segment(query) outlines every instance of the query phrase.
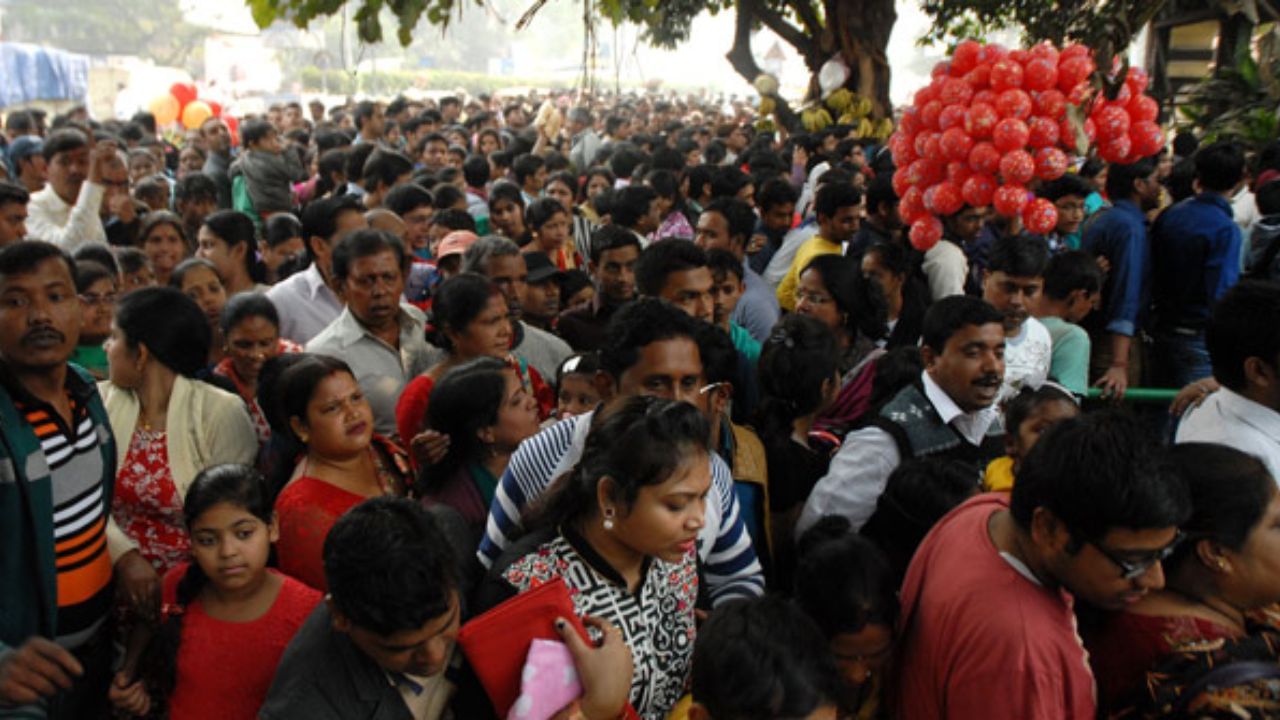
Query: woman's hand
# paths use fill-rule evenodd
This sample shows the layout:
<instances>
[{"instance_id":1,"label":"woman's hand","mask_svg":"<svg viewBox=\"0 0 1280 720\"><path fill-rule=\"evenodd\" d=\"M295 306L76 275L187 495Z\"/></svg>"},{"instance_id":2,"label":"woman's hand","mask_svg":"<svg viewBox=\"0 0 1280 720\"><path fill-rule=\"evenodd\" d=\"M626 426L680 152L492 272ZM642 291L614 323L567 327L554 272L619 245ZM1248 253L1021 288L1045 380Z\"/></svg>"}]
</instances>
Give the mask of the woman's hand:
<instances>
[{"instance_id":1,"label":"woman's hand","mask_svg":"<svg viewBox=\"0 0 1280 720\"><path fill-rule=\"evenodd\" d=\"M125 673L119 672L115 676L109 688L108 695L110 701L115 708L134 716L144 716L148 714L150 709L150 698L144 683L140 680L136 680L131 683Z\"/></svg>"},{"instance_id":2,"label":"woman's hand","mask_svg":"<svg viewBox=\"0 0 1280 720\"><path fill-rule=\"evenodd\" d=\"M598 646L593 646L584 641L568 621L562 618L556 620L556 627L572 657L583 688L583 696L576 702L580 715L587 720L613 720L620 717L629 700L633 669L631 653L619 628L600 618L585 615L584 623L599 630L602 638Z\"/></svg>"},{"instance_id":3,"label":"woman's hand","mask_svg":"<svg viewBox=\"0 0 1280 720\"><path fill-rule=\"evenodd\" d=\"M446 456L450 443L450 437L435 430L427 429L416 435L410 440L410 452L419 468L430 466L440 462Z\"/></svg>"}]
</instances>

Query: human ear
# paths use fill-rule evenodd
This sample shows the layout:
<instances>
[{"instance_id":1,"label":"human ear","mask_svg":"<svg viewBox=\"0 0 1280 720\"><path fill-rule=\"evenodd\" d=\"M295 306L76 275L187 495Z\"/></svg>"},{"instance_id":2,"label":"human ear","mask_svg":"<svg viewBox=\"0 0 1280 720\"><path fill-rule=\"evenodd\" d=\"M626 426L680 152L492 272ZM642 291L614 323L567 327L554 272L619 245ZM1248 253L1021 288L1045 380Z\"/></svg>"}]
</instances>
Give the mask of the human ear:
<instances>
[{"instance_id":1,"label":"human ear","mask_svg":"<svg viewBox=\"0 0 1280 720\"><path fill-rule=\"evenodd\" d=\"M920 353L925 369L929 370L933 369L939 359L939 354L931 347L927 345L922 345L920 348Z\"/></svg>"},{"instance_id":2,"label":"human ear","mask_svg":"<svg viewBox=\"0 0 1280 720\"><path fill-rule=\"evenodd\" d=\"M1049 510L1043 507L1037 507L1033 512L1030 532L1033 542L1042 549L1063 552L1072 540L1071 534L1064 524Z\"/></svg>"},{"instance_id":3,"label":"human ear","mask_svg":"<svg viewBox=\"0 0 1280 720\"><path fill-rule=\"evenodd\" d=\"M308 442L308 437L307 428L304 422L297 416L291 416L289 419L289 425L295 436L299 438L304 444Z\"/></svg>"},{"instance_id":4,"label":"human ear","mask_svg":"<svg viewBox=\"0 0 1280 720\"><path fill-rule=\"evenodd\" d=\"M274 543L278 541L279 537L279 525L277 516L273 511L268 526L268 536L269 542Z\"/></svg>"},{"instance_id":5,"label":"human ear","mask_svg":"<svg viewBox=\"0 0 1280 720\"><path fill-rule=\"evenodd\" d=\"M602 370L598 370L593 377L593 384L601 400L606 401L610 400L616 393L616 380L608 373Z\"/></svg>"},{"instance_id":6,"label":"human ear","mask_svg":"<svg viewBox=\"0 0 1280 720\"><path fill-rule=\"evenodd\" d=\"M1196 542L1195 551L1198 559L1212 572L1219 574L1229 573L1232 568L1231 563L1226 551L1219 544L1207 539L1203 539Z\"/></svg>"}]
</instances>

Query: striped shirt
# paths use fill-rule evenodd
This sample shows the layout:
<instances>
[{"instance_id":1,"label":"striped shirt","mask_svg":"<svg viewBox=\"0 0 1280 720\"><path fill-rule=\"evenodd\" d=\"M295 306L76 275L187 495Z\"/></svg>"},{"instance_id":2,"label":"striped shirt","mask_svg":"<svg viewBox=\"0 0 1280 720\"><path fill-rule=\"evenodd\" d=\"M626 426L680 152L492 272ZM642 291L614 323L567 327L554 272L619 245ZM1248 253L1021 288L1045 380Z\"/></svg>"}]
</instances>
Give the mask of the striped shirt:
<instances>
[{"instance_id":1,"label":"striped shirt","mask_svg":"<svg viewBox=\"0 0 1280 720\"><path fill-rule=\"evenodd\" d=\"M112 563L108 552L106 530L109 510L104 493L103 466L99 445L103 428L96 428L86 405L72 400L72 423L70 428L48 404L16 403L38 439L49 470L53 495L53 516L58 617L56 642L68 648L76 648L94 635L104 622L111 607Z\"/></svg>"},{"instance_id":2,"label":"striped shirt","mask_svg":"<svg viewBox=\"0 0 1280 720\"><path fill-rule=\"evenodd\" d=\"M522 442L512 457L495 493L478 553L480 561L487 569L522 530L521 513L526 506L541 495L552 482L573 467L581 457L594 412L586 413L560 421ZM709 594L715 605L735 598L760 596L765 591L761 567L740 515L730 470L720 457L711 452L713 492L708 495L705 524L698 538L698 551Z\"/></svg>"}]
</instances>

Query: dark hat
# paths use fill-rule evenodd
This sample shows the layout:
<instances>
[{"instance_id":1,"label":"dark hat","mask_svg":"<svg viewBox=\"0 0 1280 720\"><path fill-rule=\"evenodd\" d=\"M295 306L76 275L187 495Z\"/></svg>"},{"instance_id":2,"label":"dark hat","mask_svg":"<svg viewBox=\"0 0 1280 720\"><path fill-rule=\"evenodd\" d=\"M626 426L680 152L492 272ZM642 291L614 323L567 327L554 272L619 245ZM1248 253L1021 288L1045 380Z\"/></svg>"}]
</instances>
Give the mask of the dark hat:
<instances>
[{"instance_id":1,"label":"dark hat","mask_svg":"<svg viewBox=\"0 0 1280 720\"><path fill-rule=\"evenodd\" d=\"M18 173L18 164L20 160L24 160L36 155L41 155L43 150L43 141L39 136L31 135L23 135L13 140L9 145L7 156L11 175L16 177Z\"/></svg>"},{"instance_id":2,"label":"dark hat","mask_svg":"<svg viewBox=\"0 0 1280 720\"><path fill-rule=\"evenodd\" d=\"M561 273L555 264L549 259L545 253L534 251L523 253L526 262L528 283L538 284L553 280L558 280Z\"/></svg>"}]
</instances>

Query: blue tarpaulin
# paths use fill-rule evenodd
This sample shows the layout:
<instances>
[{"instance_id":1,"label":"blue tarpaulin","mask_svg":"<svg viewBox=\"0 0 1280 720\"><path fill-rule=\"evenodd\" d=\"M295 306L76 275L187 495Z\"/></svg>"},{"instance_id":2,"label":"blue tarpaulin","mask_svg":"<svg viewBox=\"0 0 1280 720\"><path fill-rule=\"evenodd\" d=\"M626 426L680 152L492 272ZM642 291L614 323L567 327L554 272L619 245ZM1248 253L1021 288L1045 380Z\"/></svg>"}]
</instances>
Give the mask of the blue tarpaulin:
<instances>
[{"instance_id":1,"label":"blue tarpaulin","mask_svg":"<svg viewBox=\"0 0 1280 720\"><path fill-rule=\"evenodd\" d=\"M89 69L89 57L51 48L21 43L0 42L0 108L40 100L61 100L86 101L88 97Z\"/></svg>"}]
</instances>

